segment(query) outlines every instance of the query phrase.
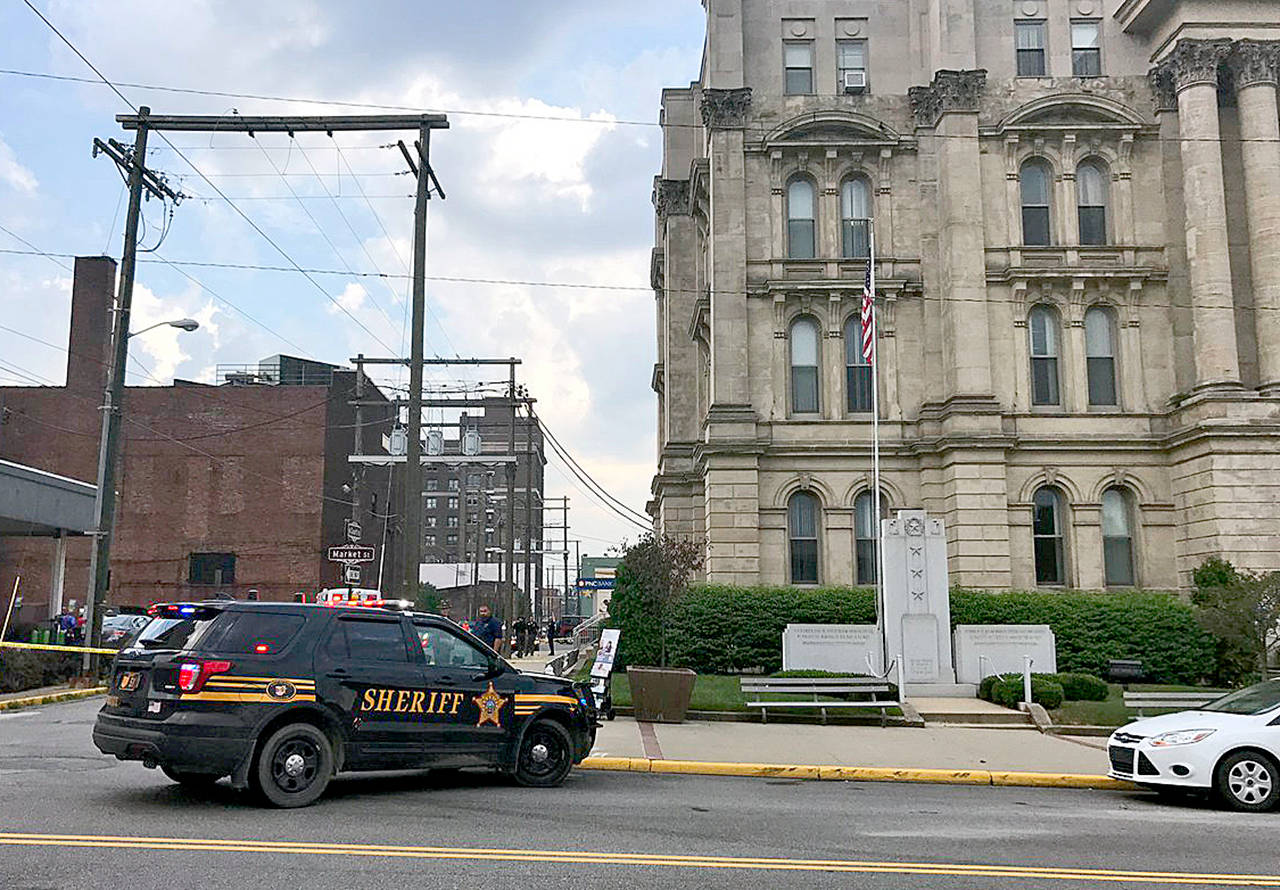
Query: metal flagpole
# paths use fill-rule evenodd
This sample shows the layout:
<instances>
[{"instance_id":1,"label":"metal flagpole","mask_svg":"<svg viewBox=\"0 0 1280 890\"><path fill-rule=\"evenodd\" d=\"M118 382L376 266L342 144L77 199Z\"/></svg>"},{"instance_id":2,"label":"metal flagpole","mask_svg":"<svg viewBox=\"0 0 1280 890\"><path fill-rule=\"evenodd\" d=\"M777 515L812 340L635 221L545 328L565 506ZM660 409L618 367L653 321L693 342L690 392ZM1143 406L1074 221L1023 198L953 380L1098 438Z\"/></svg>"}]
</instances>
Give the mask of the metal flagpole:
<instances>
[{"instance_id":1,"label":"metal flagpole","mask_svg":"<svg viewBox=\"0 0 1280 890\"><path fill-rule=\"evenodd\" d=\"M875 305L876 268L875 261L875 239L873 223L868 225L869 251L867 280L868 292L872 310L870 314L872 353L870 357L873 425L873 518L876 532L876 545L875 558L877 614L881 626L882 670L889 671L887 636L888 631L885 613L883 580L884 576L883 547L883 534L881 512L880 456L879 441L878 356L877 327Z\"/></svg>"}]
</instances>

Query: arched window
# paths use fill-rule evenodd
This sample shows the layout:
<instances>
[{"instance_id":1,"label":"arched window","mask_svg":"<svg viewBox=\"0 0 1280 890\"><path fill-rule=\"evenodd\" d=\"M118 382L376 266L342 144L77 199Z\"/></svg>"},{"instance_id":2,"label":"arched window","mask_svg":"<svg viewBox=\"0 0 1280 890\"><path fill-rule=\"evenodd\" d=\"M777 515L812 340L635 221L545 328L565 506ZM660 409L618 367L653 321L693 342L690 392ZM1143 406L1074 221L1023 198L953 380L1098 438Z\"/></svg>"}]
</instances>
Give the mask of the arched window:
<instances>
[{"instance_id":1,"label":"arched window","mask_svg":"<svg viewBox=\"0 0 1280 890\"><path fill-rule=\"evenodd\" d=\"M818 584L818 525L819 501L811 492L799 491L792 495L788 503L788 529L790 560L790 581L794 584Z\"/></svg>"},{"instance_id":2,"label":"arched window","mask_svg":"<svg viewBox=\"0 0 1280 890\"><path fill-rule=\"evenodd\" d=\"M1076 181L1079 228L1079 244L1084 245L1105 245L1108 241L1107 211L1109 175L1105 167L1095 159L1081 163L1077 169Z\"/></svg>"},{"instance_id":3,"label":"arched window","mask_svg":"<svg viewBox=\"0 0 1280 890\"><path fill-rule=\"evenodd\" d=\"M855 498L855 583L865 585L875 584L878 570L877 562L878 524L875 520L874 492L864 491ZM882 491L880 501L880 519L887 518L889 510L888 500Z\"/></svg>"},{"instance_id":4,"label":"arched window","mask_svg":"<svg viewBox=\"0 0 1280 890\"><path fill-rule=\"evenodd\" d=\"M873 410L872 393L872 377L870 364L865 358L862 347L862 326L860 314L856 313L847 320L845 327L846 392L848 413L869 413Z\"/></svg>"},{"instance_id":5,"label":"arched window","mask_svg":"<svg viewBox=\"0 0 1280 890\"><path fill-rule=\"evenodd\" d=\"M857 175L844 181L841 191L841 209L842 255L847 258L868 258L870 254L870 228L872 216L871 188L868 179Z\"/></svg>"},{"instance_id":6,"label":"arched window","mask_svg":"<svg viewBox=\"0 0 1280 890\"><path fill-rule=\"evenodd\" d=\"M794 259L813 259L816 255L815 231L816 207L814 186L807 178L796 178L791 181L787 190L787 257Z\"/></svg>"},{"instance_id":7,"label":"arched window","mask_svg":"<svg viewBox=\"0 0 1280 890\"><path fill-rule=\"evenodd\" d=\"M1117 395L1115 356L1116 329L1114 312L1106 306L1095 306L1086 311L1084 320L1088 391L1088 402L1090 406L1114 406L1118 404Z\"/></svg>"},{"instance_id":8,"label":"arched window","mask_svg":"<svg viewBox=\"0 0 1280 890\"><path fill-rule=\"evenodd\" d=\"M800 317L793 322L790 329L790 348L792 412L798 414L815 413L819 412L819 326L812 317Z\"/></svg>"},{"instance_id":9,"label":"arched window","mask_svg":"<svg viewBox=\"0 0 1280 890\"><path fill-rule=\"evenodd\" d=\"M1033 503L1033 544L1036 581L1037 585L1062 585L1066 583L1066 575L1062 499L1056 488L1042 487L1035 492Z\"/></svg>"},{"instance_id":10,"label":"arched window","mask_svg":"<svg viewBox=\"0 0 1280 890\"><path fill-rule=\"evenodd\" d=\"M1134 586L1135 580L1131 500L1124 488L1112 487L1103 492L1101 501L1104 566L1104 581L1107 586Z\"/></svg>"},{"instance_id":11,"label":"arched window","mask_svg":"<svg viewBox=\"0 0 1280 890\"><path fill-rule=\"evenodd\" d=\"M1031 310L1028 321L1031 361L1032 405L1041 406L1055 406L1061 404L1058 364L1059 356L1059 339L1056 312L1045 306L1036 306Z\"/></svg>"},{"instance_id":12,"label":"arched window","mask_svg":"<svg viewBox=\"0 0 1280 890\"><path fill-rule=\"evenodd\" d=\"M1023 164L1020 173L1020 183L1023 236L1023 244L1030 246L1048 246L1051 242L1050 211L1050 199L1052 179L1051 169L1045 161L1038 159L1030 159Z\"/></svg>"}]
</instances>

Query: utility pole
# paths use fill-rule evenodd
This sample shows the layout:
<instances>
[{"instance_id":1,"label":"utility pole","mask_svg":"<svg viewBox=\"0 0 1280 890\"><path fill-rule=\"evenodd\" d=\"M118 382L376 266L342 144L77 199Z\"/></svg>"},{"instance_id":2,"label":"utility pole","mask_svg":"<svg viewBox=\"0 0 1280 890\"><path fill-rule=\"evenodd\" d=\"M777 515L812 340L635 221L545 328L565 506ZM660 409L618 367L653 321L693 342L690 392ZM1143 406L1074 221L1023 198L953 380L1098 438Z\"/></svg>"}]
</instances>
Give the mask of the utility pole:
<instances>
[{"instance_id":1,"label":"utility pole","mask_svg":"<svg viewBox=\"0 0 1280 890\"><path fill-rule=\"evenodd\" d=\"M515 490L516 468L514 461L516 454L516 416L518 403L516 389L516 361L512 356L509 371L508 393L510 404L510 418L508 452L514 460L506 466L507 512L506 533L504 537L505 548L505 579L508 589L511 608L508 613L513 618L526 615L527 602L518 611L515 607L517 587L514 576L515 516Z\"/></svg>"},{"instance_id":2,"label":"utility pole","mask_svg":"<svg viewBox=\"0 0 1280 890\"><path fill-rule=\"evenodd\" d=\"M524 401L528 415L526 423L525 474L525 522L524 547L524 586L526 602L532 599L534 619L541 626L543 616L540 590L532 583L532 557L531 548L533 536L533 503L534 486L533 459L534 455L533 444L533 428L535 423L532 400L526 397Z\"/></svg>"},{"instance_id":3,"label":"utility pole","mask_svg":"<svg viewBox=\"0 0 1280 890\"><path fill-rule=\"evenodd\" d=\"M177 203L181 196L168 187L162 179L145 168L149 107L141 106L137 117L138 125L133 148L129 149L114 140L94 140L94 157L100 152L107 155L128 177L129 199L112 337L113 353L104 394L95 501L95 540L91 555L85 622L89 630L88 646L98 648L101 644L101 615L110 581L110 557L116 502L116 483L131 308L136 266L137 239L143 192L162 200L167 197ZM86 652L82 664L84 671L96 673L98 658L96 653Z\"/></svg>"},{"instance_id":4,"label":"utility pole","mask_svg":"<svg viewBox=\"0 0 1280 890\"><path fill-rule=\"evenodd\" d=\"M363 354L357 356L354 391L355 395L354 418L354 438L355 454L360 455L364 453L363 442L363 410L364 388ZM365 473L364 464L352 464L351 517L352 525L348 526L347 541L355 545L361 542L362 535L352 535L352 529L361 528L361 489ZM342 568L344 577L340 580L346 583L349 569L345 564ZM355 566L355 571L360 572L359 568ZM364 583L364 579L360 578L360 583Z\"/></svg>"},{"instance_id":5,"label":"utility pole","mask_svg":"<svg viewBox=\"0 0 1280 890\"><path fill-rule=\"evenodd\" d=\"M565 602L567 607L571 590L575 597L575 606L574 611L575 615L579 613L578 603L576 599L576 588L572 587L569 575L568 560L568 516L569 500L568 496L564 496L562 505L563 515L562 519L563 551L565 586Z\"/></svg>"}]
</instances>

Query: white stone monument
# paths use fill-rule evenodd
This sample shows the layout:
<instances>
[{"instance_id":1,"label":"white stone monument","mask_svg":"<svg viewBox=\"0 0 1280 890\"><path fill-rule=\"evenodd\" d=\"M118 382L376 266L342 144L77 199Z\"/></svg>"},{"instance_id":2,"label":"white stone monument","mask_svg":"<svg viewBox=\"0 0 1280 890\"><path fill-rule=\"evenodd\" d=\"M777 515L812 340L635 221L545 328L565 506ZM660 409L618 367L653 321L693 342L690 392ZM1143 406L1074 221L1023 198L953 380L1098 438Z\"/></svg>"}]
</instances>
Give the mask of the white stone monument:
<instances>
[{"instance_id":1,"label":"white stone monument","mask_svg":"<svg viewBox=\"0 0 1280 890\"><path fill-rule=\"evenodd\" d=\"M1032 671L1036 673L1056 673L1056 640L1049 625L958 625L955 630L955 663L959 681L963 683L980 683L983 677L991 674L1022 673L1024 665L1024 655L1033 658Z\"/></svg>"},{"instance_id":2,"label":"white stone monument","mask_svg":"<svg viewBox=\"0 0 1280 890\"><path fill-rule=\"evenodd\" d=\"M867 674L880 672L880 641L876 625L788 624L782 637L783 670L821 670L840 673Z\"/></svg>"},{"instance_id":3,"label":"white stone monument","mask_svg":"<svg viewBox=\"0 0 1280 890\"><path fill-rule=\"evenodd\" d=\"M929 517L923 510L899 510L895 518L882 520L884 556L884 570L882 614L888 665L899 660L907 693L917 695L973 695L973 687L957 686L953 666L945 531L942 520Z\"/></svg>"}]
</instances>

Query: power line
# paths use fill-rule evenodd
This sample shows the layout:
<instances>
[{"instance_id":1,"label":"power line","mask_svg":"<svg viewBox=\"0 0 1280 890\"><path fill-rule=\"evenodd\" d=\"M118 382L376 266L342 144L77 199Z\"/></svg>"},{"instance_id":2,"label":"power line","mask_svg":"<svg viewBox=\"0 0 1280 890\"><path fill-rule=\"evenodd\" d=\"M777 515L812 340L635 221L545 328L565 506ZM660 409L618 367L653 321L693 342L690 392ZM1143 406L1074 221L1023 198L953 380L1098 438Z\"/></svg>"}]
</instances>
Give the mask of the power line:
<instances>
[{"instance_id":1,"label":"power line","mask_svg":"<svg viewBox=\"0 0 1280 890\"><path fill-rule=\"evenodd\" d=\"M652 522L645 515L627 506L624 502L608 493L568 452L548 429L542 418L535 416L539 428L551 445L554 452L563 461L573 474L613 511L634 524L646 529L650 528Z\"/></svg>"}]
</instances>

